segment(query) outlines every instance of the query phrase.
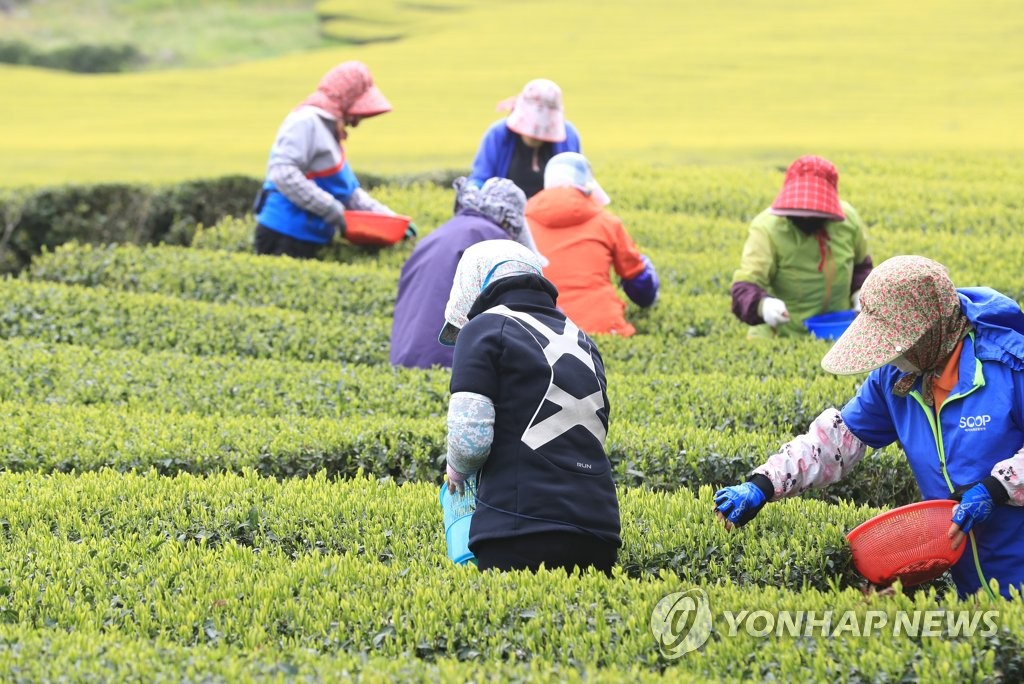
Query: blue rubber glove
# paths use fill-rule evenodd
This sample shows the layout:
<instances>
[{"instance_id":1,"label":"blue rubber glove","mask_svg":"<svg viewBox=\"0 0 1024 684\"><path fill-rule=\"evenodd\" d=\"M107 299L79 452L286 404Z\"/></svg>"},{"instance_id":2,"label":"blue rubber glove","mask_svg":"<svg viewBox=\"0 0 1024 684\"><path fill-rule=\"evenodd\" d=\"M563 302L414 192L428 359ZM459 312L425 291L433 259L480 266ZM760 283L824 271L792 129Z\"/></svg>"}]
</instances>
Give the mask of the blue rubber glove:
<instances>
[{"instance_id":1,"label":"blue rubber glove","mask_svg":"<svg viewBox=\"0 0 1024 684\"><path fill-rule=\"evenodd\" d=\"M983 522L990 516L995 505L991 494L984 484L978 483L963 493L959 505L955 507L952 519L953 523L960 527L961 531L965 533L969 532L975 523Z\"/></svg>"},{"instance_id":2,"label":"blue rubber glove","mask_svg":"<svg viewBox=\"0 0 1024 684\"><path fill-rule=\"evenodd\" d=\"M952 548L956 550L976 523L983 522L989 518L995 506L1005 503L1008 499L1008 493L997 478L990 476L975 484L961 487L954 492L951 498L960 502L954 509L952 519L952 524L947 536L952 542Z\"/></svg>"},{"instance_id":3,"label":"blue rubber glove","mask_svg":"<svg viewBox=\"0 0 1024 684\"><path fill-rule=\"evenodd\" d=\"M415 224L411 220L408 225L404 235L403 240L414 239L418 234L418 230Z\"/></svg>"},{"instance_id":4,"label":"blue rubber glove","mask_svg":"<svg viewBox=\"0 0 1024 684\"><path fill-rule=\"evenodd\" d=\"M727 522L735 526L742 526L754 518L767 501L767 496L760 486L751 480L741 484L721 489L714 495L715 509Z\"/></svg>"}]
</instances>

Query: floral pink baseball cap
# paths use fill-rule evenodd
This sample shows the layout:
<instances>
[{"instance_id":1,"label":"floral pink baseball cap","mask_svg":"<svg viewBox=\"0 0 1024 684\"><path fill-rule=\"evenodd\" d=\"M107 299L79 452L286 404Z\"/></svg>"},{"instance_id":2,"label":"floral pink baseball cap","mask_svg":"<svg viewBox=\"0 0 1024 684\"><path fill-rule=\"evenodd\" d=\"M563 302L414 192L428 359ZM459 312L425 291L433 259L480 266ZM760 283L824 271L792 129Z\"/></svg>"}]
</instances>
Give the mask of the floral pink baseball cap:
<instances>
[{"instance_id":1,"label":"floral pink baseball cap","mask_svg":"<svg viewBox=\"0 0 1024 684\"><path fill-rule=\"evenodd\" d=\"M823 358L821 364L826 371L840 375L864 373L889 363L921 344L934 351L926 356L933 360L946 355L961 337L947 333L960 329L963 316L957 291L945 267L925 257L905 255L890 258L871 271L861 290L861 311Z\"/></svg>"},{"instance_id":2,"label":"floral pink baseball cap","mask_svg":"<svg viewBox=\"0 0 1024 684\"><path fill-rule=\"evenodd\" d=\"M507 128L515 133L547 142L563 142L566 138L566 133L561 88L552 81L545 79L536 79L527 83L516 99L513 108L506 121Z\"/></svg>"}]
</instances>

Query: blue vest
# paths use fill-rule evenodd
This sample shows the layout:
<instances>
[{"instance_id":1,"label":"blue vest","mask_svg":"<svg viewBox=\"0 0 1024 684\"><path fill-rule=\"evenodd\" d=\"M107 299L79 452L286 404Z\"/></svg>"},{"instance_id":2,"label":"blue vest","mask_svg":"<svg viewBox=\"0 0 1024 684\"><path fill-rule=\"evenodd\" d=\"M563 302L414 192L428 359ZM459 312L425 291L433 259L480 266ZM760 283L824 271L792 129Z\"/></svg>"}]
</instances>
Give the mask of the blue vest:
<instances>
[{"instance_id":1,"label":"blue vest","mask_svg":"<svg viewBox=\"0 0 1024 684\"><path fill-rule=\"evenodd\" d=\"M842 410L843 419L854 434L869 446L879 448L900 440L924 499L946 499L959 486L975 483L990 475L995 464L1014 455L1024 444L1024 326L1024 315L1014 301L988 288L959 289L962 308L975 329L963 342L957 383L937 412L923 402L920 379L907 397L897 397L891 390L902 372L889 364L872 372L853 399ZM1024 508L1008 504L996 506L989 520L974 525L967 550L951 571L960 595L972 594L993 579L998 580L1002 595L1009 597L1009 586L1024 587Z\"/></svg>"},{"instance_id":2,"label":"blue vest","mask_svg":"<svg viewBox=\"0 0 1024 684\"><path fill-rule=\"evenodd\" d=\"M268 180L264 183L263 188L267 193L266 201L256 218L260 224L275 231L299 240L321 244L329 244L334 237L335 229L322 218L297 206L276 189L275 185ZM340 167L306 175L320 188L344 203L360 185L347 160Z\"/></svg>"}]
</instances>

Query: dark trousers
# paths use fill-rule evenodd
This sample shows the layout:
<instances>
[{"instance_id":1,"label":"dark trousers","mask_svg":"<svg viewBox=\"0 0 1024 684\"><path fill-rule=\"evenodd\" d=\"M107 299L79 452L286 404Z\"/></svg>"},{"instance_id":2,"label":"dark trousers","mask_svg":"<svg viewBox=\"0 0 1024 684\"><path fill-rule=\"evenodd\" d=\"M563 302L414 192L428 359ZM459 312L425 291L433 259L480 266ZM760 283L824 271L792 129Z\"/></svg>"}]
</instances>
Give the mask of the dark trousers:
<instances>
[{"instance_id":1,"label":"dark trousers","mask_svg":"<svg viewBox=\"0 0 1024 684\"><path fill-rule=\"evenodd\" d=\"M309 259L316 258L322 245L312 242L296 239L273 230L261 224L256 227L254 244L256 253L262 255L283 255L301 259Z\"/></svg>"},{"instance_id":2,"label":"dark trousers","mask_svg":"<svg viewBox=\"0 0 1024 684\"><path fill-rule=\"evenodd\" d=\"M502 539L489 539L475 543L473 549L480 570L495 569L504 571L525 569L536 571L542 563L548 568L562 568L569 571L575 566L583 570L591 566L609 575L616 561L618 547L586 533L556 532L546 532Z\"/></svg>"}]
</instances>

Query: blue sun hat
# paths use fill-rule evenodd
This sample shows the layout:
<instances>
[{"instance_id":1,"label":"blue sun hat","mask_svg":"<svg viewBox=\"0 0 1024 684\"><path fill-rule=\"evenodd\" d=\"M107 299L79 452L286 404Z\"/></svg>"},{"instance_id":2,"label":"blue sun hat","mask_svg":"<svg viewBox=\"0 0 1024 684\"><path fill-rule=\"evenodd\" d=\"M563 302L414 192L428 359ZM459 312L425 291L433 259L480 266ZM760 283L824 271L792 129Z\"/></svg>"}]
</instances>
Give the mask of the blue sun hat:
<instances>
[{"instance_id":1,"label":"blue sun hat","mask_svg":"<svg viewBox=\"0 0 1024 684\"><path fill-rule=\"evenodd\" d=\"M544 177L544 188L562 187L567 186L576 187L585 195L593 198L601 207L610 203L610 198L598 183L594 177L590 163L585 156L576 152L562 152L552 157L545 166Z\"/></svg>"}]
</instances>

